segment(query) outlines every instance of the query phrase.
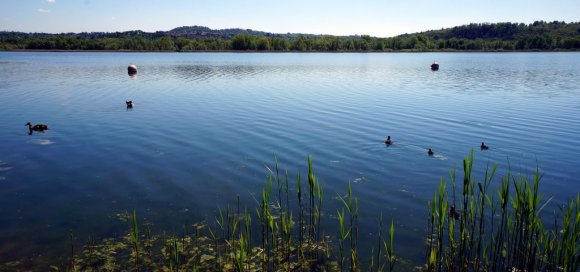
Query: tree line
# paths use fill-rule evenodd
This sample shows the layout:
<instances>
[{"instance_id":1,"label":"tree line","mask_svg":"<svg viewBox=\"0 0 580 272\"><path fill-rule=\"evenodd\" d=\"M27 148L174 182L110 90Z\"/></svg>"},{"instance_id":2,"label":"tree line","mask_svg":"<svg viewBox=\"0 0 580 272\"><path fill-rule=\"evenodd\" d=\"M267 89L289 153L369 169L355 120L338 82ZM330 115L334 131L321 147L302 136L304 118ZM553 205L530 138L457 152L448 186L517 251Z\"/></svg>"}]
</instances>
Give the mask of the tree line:
<instances>
[{"instance_id":1,"label":"tree line","mask_svg":"<svg viewBox=\"0 0 580 272\"><path fill-rule=\"evenodd\" d=\"M237 34L227 38L214 37L210 35L206 37L189 37L178 31L148 33L140 31L118 33L70 33L60 34L0 32L0 50L101 50L166 51L223 51L227 50L254 51L299 51L303 52L314 51L352 51L357 52L408 51L471 50L475 51L526 50L580 50L580 23L550 22L537 21L532 24L501 23L491 24L471 24L452 28L412 34L407 34L386 38L372 37L367 35L355 36L307 35L289 36L258 32L251 34Z\"/></svg>"}]
</instances>

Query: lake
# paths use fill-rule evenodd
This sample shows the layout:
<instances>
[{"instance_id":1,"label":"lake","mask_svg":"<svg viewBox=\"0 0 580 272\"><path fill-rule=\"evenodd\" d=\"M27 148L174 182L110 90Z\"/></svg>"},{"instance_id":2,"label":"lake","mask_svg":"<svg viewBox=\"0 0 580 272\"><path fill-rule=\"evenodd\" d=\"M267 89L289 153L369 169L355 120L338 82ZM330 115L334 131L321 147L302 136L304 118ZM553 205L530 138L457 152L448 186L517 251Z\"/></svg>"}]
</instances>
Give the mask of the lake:
<instances>
[{"instance_id":1,"label":"lake","mask_svg":"<svg viewBox=\"0 0 580 272\"><path fill-rule=\"evenodd\" d=\"M374 241L378 214L382 213L386 222L395 221L399 247L404 257L417 261L423 259L427 217L427 202L432 198L441 177L446 178L451 169L456 168L461 179L462 159L474 149L475 175L481 182L486 164L498 163L496 185L509 166L514 174L532 175L537 166L544 175L541 184L543 199L553 198L546 209L548 214L580 193L580 68L580 53L162 53L98 53L0 52L0 262L28 256L67 254L69 231L73 231L81 245L89 234L99 238L122 235L127 228L117 215L135 208L140 219L151 223L157 228L172 231L197 220L213 221L219 207L234 205L238 194L244 205L254 206L253 194L259 194L277 160L281 170L287 170L293 185L298 172L307 175L307 157L312 154L315 172L324 188L327 224L334 224L333 214L341 204L336 196L345 194L350 180L361 210L361 240ZM48 124L49 131L28 135L27 122ZM128 64L136 64L139 68L136 78L127 76ZM432 61L441 63L439 71L430 71ZM395 143L387 147L383 141L390 135ZM126 109L125 100L133 100L134 109ZM436 155L427 156L427 148L432 148ZM479 150L482 141L490 150Z\"/></svg>"}]
</instances>

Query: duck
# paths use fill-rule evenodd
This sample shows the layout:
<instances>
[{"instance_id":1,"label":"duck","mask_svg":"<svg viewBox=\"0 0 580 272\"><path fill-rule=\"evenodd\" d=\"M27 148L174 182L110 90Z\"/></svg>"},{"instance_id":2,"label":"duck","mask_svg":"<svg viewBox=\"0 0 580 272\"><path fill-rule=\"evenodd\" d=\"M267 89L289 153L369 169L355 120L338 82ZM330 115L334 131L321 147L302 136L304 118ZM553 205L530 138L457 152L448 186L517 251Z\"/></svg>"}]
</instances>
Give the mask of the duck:
<instances>
[{"instance_id":1,"label":"duck","mask_svg":"<svg viewBox=\"0 0 580 272\"><path fill-rule=\"evenodd\" d=\"M132 108L133 107L133 103L130 99L129 101L126 101L126 104L127 108Z\"/></svg>"},{"instance_id":2,"label":"duck","mask_svg":"<svg viewBox=\"0 0 580 272\"><path fill-rule=\"evenodd\" d=\"M428 150L428 155L430 156L434 155L434 153L430 147Z\"/></svg>"},{"instance_id":3,"label":"duck","mask_svg":"<svg viewBox=\"0 0 580 272\"><path fill-rule=\"evenodd\" d=\"M393 143L390 136L387 136L389 137L385 140L385 144L387 145L391 145Z\"/></svg>"},{"instance_id":4,"label":"duck","mask_svg":"<svg viewBox=\"0 0 580 272\"><path fill-rule=\"evenodd\" d=\"M28 122L24 125L27 126L28 126L30 131L41 131L48 130L48 126L45 124L37 124L33 126L32 125L30 122Z\"/></svg>"},{"instance_id":5,"label":"duck","mask_svg":"<svg viewBox=\"0 0 580 272\"><path fill-rule=\"evenodd\" d=\"M450 206L449 216L454 219L457 220L461 217L460 213L456 212L455 208L454 206Z\"/></svg>"},{"instance_id":6,"label":"duck","mask_svg":"<svg viewBox=\"0 0 580 272\"><path fill-rule=\"evenodd\" d=\"M484 142L482 142L480 148L482 150L488 150L489 148L489 146L485 145Z\"/></svg>"}]
</instances>

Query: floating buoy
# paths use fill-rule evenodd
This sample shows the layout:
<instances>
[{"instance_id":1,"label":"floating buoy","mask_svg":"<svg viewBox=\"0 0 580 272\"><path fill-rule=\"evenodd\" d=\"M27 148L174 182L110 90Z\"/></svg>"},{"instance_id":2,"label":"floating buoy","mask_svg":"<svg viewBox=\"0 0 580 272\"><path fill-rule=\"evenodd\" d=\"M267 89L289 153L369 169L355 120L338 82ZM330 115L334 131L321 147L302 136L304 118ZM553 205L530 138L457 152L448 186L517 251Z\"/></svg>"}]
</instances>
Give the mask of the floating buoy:
<instances>
[{"instance_id":1,"label":"floating buoy","mask_svg":"<svg viewBox=\"0 0 580 272\"><path fill-rule=\"evenodd\" d=\"M432 70L434 71L439 69L439 64L437 62L433 62L433 64L431 64L431 70Z\"/></svg>"},{"instance_id":2,"label":"floating buoy","mask_svg":"<svg viewBox=\"0 0 580 272\"><path fill-rule=\"evenodd\" d=\"M128 73L129 75L133 75L137 73L137 66L133 64L132 64L128 66Z\"/></svg>"}]
</instances>

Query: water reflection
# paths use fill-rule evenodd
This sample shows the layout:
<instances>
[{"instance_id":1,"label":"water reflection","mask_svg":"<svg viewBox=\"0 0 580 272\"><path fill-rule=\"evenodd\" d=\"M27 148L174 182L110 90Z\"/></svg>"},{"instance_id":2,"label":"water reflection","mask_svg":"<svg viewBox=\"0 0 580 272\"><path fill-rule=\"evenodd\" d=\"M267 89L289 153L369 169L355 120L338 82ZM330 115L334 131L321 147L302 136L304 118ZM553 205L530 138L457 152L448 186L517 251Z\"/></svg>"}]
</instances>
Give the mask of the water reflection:
<instances>
[{"instance_id":1,"label":"water reflection","mask_svg":"<svg viewBox=\"0 0 580 272\"><path fill-rule=\"evenodd\" d=\"M0 181L5 181L6 179L6 177L3 172L9 172L13 167L7 163L0 160Z\"/></svg>"},{"instance_id":2,"label":"water reflection","mask_svg":"<svg viewBox=\"0 0 580 272\"><path fill-rule=\"evenodd\" d=\"M272 67L268 67L244 65L179 65L171 67L171 73L178 78L190 81L204 81L217 78L225 78L242 79L249 78L275 71Z\"/></svg>"}]
</instances>

